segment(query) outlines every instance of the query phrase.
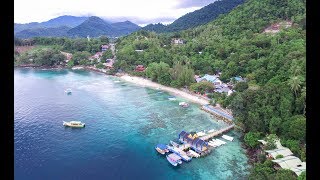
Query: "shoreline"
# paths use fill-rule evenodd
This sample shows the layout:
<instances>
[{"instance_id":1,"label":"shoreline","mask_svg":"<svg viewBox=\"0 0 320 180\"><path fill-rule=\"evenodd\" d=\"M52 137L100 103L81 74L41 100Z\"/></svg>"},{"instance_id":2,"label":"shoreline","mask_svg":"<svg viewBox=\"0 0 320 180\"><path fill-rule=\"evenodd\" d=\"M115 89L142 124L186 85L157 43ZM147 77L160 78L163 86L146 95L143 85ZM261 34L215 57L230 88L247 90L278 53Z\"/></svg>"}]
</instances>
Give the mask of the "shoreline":
<instances>
[{"instance_id":1,"label":"shoreline","mask_svg":"<svg viewBox=\"0 0 320 180\"><path fill-rule=\"evenodd\" d=\"M145 78L136 76L132 76L126 73L119 73L114 75L108 74L107 74L105 69L99 69L94 67L88 66L75 66L71 68L70 68L63 66L41 66L27 65L24 65L20 66L16 66L14 67L23 68L43 69L48 70L60 70L64 69L75 70L83 70L92 71L100 73L102 73L105 75L109 75L117 77L123 80L134 84L143 87L148 87L153 89L162 90L167 92L172 95L181 97L187 100L197 104L201 106L200 108L201 110L203 105L210 105L209 100L203 97L196 94L192 94L183 89L179 89L162 85ZM229 112L225 109L219 106L214 107L232 116L232 113ZM211 115L213 115L211 113L207 112ZM221 120L219 117L217 120Z\"/></svg>"},{"instance_id":2,"label":"shoreline","mask_svg":"<svg viewBox=\"0 0 320 180\"><path fill-rule=\"evenodd\" d=\"M165 86L144 78L135 76L131 76L127 74L124 74L117 77L128 82L130 82L143 87L147 87L151 88L165 91L170 93L173 95L179 96L193 102L197 104L204 105L210 104L208 100L201 97L196 96L186 92L182 90L171 87Z\"/></svg>"}]
</instances>

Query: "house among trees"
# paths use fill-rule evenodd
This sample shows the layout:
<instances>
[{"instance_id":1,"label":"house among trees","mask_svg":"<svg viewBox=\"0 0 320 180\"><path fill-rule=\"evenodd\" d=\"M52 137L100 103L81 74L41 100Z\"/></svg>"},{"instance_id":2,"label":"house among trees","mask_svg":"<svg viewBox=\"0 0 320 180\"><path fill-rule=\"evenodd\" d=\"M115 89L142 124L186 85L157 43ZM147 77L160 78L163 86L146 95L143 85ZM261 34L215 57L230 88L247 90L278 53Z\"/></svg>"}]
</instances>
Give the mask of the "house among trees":
<instances>
[{"instance_id":1,"label":"house among trees","mask_svg":"<svg viewBox=\"0 0 320 180\"><path fill-rule=\"evenodd\" d=\"M178 38L173 38L172 41L172 43L177 45L182 44L184 44L184 41L182 39Z\"/></svg>"},{"instance_id":2,"label":"house among trees","mask_svg":"<svg viewBox=\"0 0 320 180\"><path fill-rule=\"evenodd\" d=\"M222 81L220 80L218 75L211 75L205 74L205 76L204 76L200 78L201 77L196 78L196 81L199 82L203 81L207 81L211 82L216 86L222 85Z\"/></svg>"},{"instance_id":3,"label":"house among trees","mask_svg":"<svg viewBox=\"0 0 320 180\"><path fill-rule=\"evenodd\" d=\"M236 82L234 83L241 82L245 82L246 80L240 76L238 76L230 78L230 80Z\"/></svg>"},{"instance_id":4,"label":"house among trees","mask_svg":"<svg viewBox=\"0 0 320 180\"><path fill-rule=\"evenodd\" d=\"M103 52L110 48L110 45L101 45L101 51Z\"/></svg>"},{"instance_id":5,"label":"house among trees","mask_svg":"<svg viewBox=\"0 0 320 180\"><path fill-rule=\"evenodd\" d=\"M135 71L139 72L143 72L145 69L146 68L142 65L137 65L135 69Z\"/></svg>"},{"instance_id":6,"label":"house among trees","mask_svg":"<svg viewBox=\"0 0 320 180\"><path fill-rule=\"evenodd\" d=\"M114 60L112 59L107 59L105 63L103 63L104 66L108 69L114 68L113 67Z\"/></svg>"},{"instance_id":7,"label":"house among trees","mask_svg":"<svg viewBox=\"0 0 320 180\"><path fill-rule=\"evenodd\" d=\"M61 53L65 56L66 60L65 61L66 63L70 61L72 58L72 54L71 53L63 52L61 50Z\"/></svg>"},{"instance_id":8,"label":"house among trees","mask_svg":"<svg viewBox=\"0 0 320 180\"><path fill-rule=\"evenodd\" d=\"M306 171L306 162L302 162L298 157L293 156L293 154L291 150L289 148L285 147L282 146L279 139L275 140L276 149L270 150L265 150L267 158L272 159L272 162L277 163L280 167L284 169L288 169L292 171L298 176L304 171ZM260 142L264 145L268 144L267 143L266 141L262 140L257 140Z\"/></svg>"},{"instance_id":9,"label":"house among trees","mask_svg":"<svg viewBox=\"0 0 320 180\"><path fill-rule=\"evenodd\" d=\"M280 31L280 29L287 28L292 26L292 22L290 21L285 21L283 22L275 23L268 27L263 31L266 33L276 33Z\"/></svg>"},{"instance_id":10,"label":"house among trees","mask_svg":"<svg viewBox=\"0 0 320 180\"><path fill-rule=\"evenodd\" d=\"M90 57L89 56L89 60L91 60L91 61L95 59L99 60L97 61L100 62L100 58L101 58L103 53L101 52L97 52L97 53Z\"/></svg>"}]
</instances>

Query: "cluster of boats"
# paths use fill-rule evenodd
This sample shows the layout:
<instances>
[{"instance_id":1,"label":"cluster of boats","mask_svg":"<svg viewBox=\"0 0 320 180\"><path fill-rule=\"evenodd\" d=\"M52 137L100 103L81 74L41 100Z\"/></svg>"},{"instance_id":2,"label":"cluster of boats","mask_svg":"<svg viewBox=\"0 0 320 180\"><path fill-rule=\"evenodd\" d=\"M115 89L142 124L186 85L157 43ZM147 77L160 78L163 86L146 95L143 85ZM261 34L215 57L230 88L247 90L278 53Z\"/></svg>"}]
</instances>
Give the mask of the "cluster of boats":
<instances>
[{"instance_id":1,"label":"cluster of boats","mask_svg":"<svg viewBox=\"0 0 320 180\"><path fill-rule=\"evenodd\" d=\"M183 147L183 145L179 145L178 143L171 141L170 140L171 145L159 144L156 147L155 145L155 150L156 148L157 152L163 155L167 153L166 157L169 163L173 165L173 166L177 166L178 164L182 164L182 160L186 162L187 162L191 161L192 157L199 157L201 156L197 153L191 150L190 150L187 152L186 152L179 148Z\"/></svg>"},{"instance_id":2,"label":"cluster of boats","mask_svg":"<svg viewBox=\"0 0 320 180\"><path fill-rule=\"evenodd\" d=\"M170 145L163 144L159 144L154 147L157 151L157 152L163 155L167 154L166 157L169 163L175 166L182 164L182 161L188 162L191 161L193 157L199 158L202 154L202 152L201 151L201 155L191 149L194 148L192 144L179 141L183 144L181 144L173 141L170 141ZM208 145L212 147L217 147L227 143L226 142L222 140L218 139L212 139L206 143L208 144ZM205 130L199 132L194 134L194 136L199 142L199 137L203 137L203 136L207 135ZM227 140L229 141L233 141L233 137L225 135L223 135L222 138ZM217 131L213 129L212 129L207 132L211 133ZM202 143L205 143L205 142L202 141ZM180 134L179 137L180 139Z\"/></svg>"}]
</instances>

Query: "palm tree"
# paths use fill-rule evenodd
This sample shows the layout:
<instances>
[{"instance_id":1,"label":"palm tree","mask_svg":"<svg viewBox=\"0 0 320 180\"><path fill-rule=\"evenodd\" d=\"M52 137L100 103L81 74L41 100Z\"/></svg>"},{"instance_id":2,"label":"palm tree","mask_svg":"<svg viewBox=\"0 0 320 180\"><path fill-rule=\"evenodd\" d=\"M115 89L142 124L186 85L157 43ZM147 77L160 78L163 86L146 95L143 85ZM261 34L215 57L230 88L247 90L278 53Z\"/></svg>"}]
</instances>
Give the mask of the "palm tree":
<instances>
[{"instance_id":1,"label":"palm tree","mask_svg":"<svg viewBox=\"0 0 320 180\"><path fill-rule=\"evenodd\" d=\"M293 90L295 94L295 97L297 97L297 91L299 91L301 87L302 81L301 82L301 77L297 76L293 76L295 77L291 77L288 82L288 84L291 88L292 92Z\"/></svg>"}]
</instances>

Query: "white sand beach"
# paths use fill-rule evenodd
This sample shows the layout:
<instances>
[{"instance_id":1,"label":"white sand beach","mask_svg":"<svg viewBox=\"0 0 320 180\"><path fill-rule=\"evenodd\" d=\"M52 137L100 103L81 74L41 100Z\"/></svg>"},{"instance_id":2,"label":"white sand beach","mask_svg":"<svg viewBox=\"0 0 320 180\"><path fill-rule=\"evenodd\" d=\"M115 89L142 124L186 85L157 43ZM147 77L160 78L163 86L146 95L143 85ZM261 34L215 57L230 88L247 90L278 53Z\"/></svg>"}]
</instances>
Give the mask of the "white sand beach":
<instances>
[{"instance_id":1,"label":"white sand beach","mask_svg":"<svg viewBox=\"0 0 320 180\"><path fill-rule=\"evenodd\" d=\"M188 100L201 105L209 104L209 101L206 99L199 96L188 93L181 90L170 87L165 86L140 77L133 76L127 75L129 74L125 74L120 76L119 77L124 80L141 86L148 87L161 90L166 91L172 94L173 95L182 97Z\"/></svg>"}]
</instances>

